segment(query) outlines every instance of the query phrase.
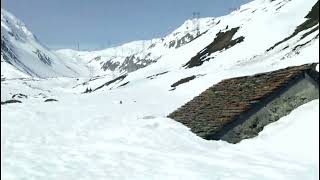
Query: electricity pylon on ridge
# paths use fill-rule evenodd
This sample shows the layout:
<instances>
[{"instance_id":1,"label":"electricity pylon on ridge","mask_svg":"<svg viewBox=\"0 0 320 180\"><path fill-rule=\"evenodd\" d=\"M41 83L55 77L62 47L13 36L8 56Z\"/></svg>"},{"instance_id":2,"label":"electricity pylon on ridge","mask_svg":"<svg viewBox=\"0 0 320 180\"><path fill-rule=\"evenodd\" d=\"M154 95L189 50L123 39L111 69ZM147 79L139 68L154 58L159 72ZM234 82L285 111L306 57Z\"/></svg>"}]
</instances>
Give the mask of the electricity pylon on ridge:
<instances>
[{"instance_id":1,"label":"electricity pylon on ridge","mask_svg":"<svg viewBox=\"0 0 320 180\"><path fill-rule=\"evenodd\" d=\"M193 12L193 18L192 20L194 29L192 30L195 31L196 31L197 36L200 35L200 19L199 21L200 16L200 12Z\"/></svg>"}]
</instances>

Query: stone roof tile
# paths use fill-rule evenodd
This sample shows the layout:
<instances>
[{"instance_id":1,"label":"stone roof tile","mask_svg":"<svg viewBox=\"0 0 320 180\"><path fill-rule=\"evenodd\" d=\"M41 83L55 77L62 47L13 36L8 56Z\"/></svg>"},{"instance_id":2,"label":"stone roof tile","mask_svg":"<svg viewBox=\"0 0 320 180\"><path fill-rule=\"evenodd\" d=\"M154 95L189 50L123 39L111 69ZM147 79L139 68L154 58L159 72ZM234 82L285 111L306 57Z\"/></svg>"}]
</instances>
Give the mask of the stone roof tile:
<instances>
[{"instance_id":1,"label":"stone roof tile","mask_svg":"<svg viewBox=\"0 0 320 180\"><path fill-rule=\"evenodd\" d=\"M307 73L314 70L317 64L305 64L305 65L290 67L270 72L258 74L252 76L238 77L224 80L206 90L201 94L174 112L167 116L191 128L192 131L203 137L208 133L217 132L226 125L231 122L237 120L237 118L247 111L256 106L269 96L294 81L302 77ZM318 81L320 77L316 77L316 81Z\"/></svg>"}]
</instances>

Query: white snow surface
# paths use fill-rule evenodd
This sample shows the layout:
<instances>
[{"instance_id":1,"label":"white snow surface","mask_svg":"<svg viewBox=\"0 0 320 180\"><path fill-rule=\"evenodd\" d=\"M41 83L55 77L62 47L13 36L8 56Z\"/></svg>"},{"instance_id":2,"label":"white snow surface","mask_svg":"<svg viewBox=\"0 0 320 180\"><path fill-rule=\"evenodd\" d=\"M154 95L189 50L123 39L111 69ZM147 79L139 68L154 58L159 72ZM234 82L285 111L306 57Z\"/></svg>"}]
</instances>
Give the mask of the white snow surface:
<instances>
[{"instance_id":1,"label":"white snow surface","mask_svg":"<svg viewBox=\"0 0 320 180\"><path fill-rule=\"evenodd\" d=\"M140 53L145 48L149 47L153 42L157 42L159 39L153 39L151 40L142 40L126 43L122 45L101 50L91 51L81 51L70 49L64 49L56 50L55 53L61 58L69 61L80 62L87 65L86 66L89 71L89 77L92 77L98 75L113 74L113 72L107 71L103 71L101 67L102 67L103 63L107 61L116 62L122 63L128 56Z\"/></svg>"},{"instance_id":2,"label":"white snow surface","mask_svg":"<svg viewBox=\"0 0 320 180\"><path fill-rule=\"evenodd\" d=\"M79 65L79 62L73 62L69 60L63 60L58 57L55 53L51 51L40 43L36 37L27 29L26 25L9 12L1 8L1 66L6 66L1 68L1 76L11 79L12 78L22 78L28 76L41 78L56 77L62 77L60 76L71 77L84 76L88 74L88 70L83 65ZM50 64L43 62L35 52L39 51L42 56L48 58L50 62ZM3 52L8 56L14 54L16 59L10 57L10 63L6 63ZM3 43L7 44L5 46L10 50L4 50ZM13 66L9 65L13 64Z\"/></svg>"},{"instance_id":3,"label":"white snow surface","mask_svg":"<svg viewBox=\"0 0 320 180\"><path fill-rule=\"evenodd\" d=\"M125 79L115 82L92 93L81 93L88 87L93 89L114 78L116 74L100 74L100 76L69 78L63 77L42 79L26 77L18 79L9 79L1 81L1 101L12 99L13 94L21 93L27 95L27 98L14 98L22 101L22 103L1 105L1 179L69 180L78 179L147 180L183 180L210 180L214 179L229 180L248 180L319 179L319 100L315 100L301 106L276 122L268 125L256 138L244 140L237 144L231 144L221 141L206 141L193 134L188 128L166 116L208 88L224 79L270 71L295 65L318 62L319 58L319 30L300 40L304 31L269 52L265 50L291 34L298 25L305 21L305 16L318 0L278 0L271 2L267 0L256 0L243 6L238 10L228 15L213 19L215 25L209 27L207 32L193 41L177 49L168 49L162 54L163 47L156 47L152 51L161 53L161 59L151 65L128 74ZM216 34L227 27L241 27L234 37L245 36L244 41L229 49L211 54L214 58L200 66L188 69L181 67L197 53L213 41ZM193 75L200 75L195 79L179 86L171 92L171 85L181 79ZM90 68L87 60L74 58L74 62L79 61ZM309 42L294 52L294 46ZM42 102L49 98L55 98L58 102ZM151 79L147 77L164 72L168 72ZM92 69L91 75L100 73ZM127 82L126 86L118 87Z\"/></svg>"},{"instance_id":4,"label":"white snow surface","mask_svg":"<svg viewBox=\"0 0 320 180\"><path fill-rule=\"evenodd\" d=\"M218 141L206 141L191 133L186 127L172 120L153 114L156 105L163 106L165 102L146 102L142 105L121 97L111 96L103 98L96 97L93 104L83 105L77 97L64 99L63 105L60 103L44 104L40 106L35 104L2 107L1 156L2 179L72 179L163 179L204 179L253 179L317 179L319 164L318 160L319 114L319 101L315 100L298 108L289 115L266 127L258 137L233 145ZM92 97L82 97L88 102L92 102ZM117 103L120 98L125 102L121 105Z\"/></svg>"},{"instance_id":5,"label":"white snow surface","mask_svg":"<svg viewBox=\"0 0 320 180\"><path fill-rule=\"evenodd\" d=\"M114 71L106 70L102 70L102 65L106 62L119 63L120 65L125 62L126 59L132 56L138 58L143 59L147 58L156 61L160 59L171 52L176 50L177 41L183 38L187 33L195 37L197 33L195 19L188 19L180 26L175 30L162 38L156 38L149 40L143 40L130 42L119 46L114 47L101 50L93 51L80 51L69 49L65 49L57 50L56 52L61 58L75 61L86 62L90 70L90 77L98 75L102 76L105 75L118 76L126 72L118 66ZM199 26L199 33L204 33L216 25L218 21L211 17L204 18L199 18L197 22L198 22ZM170 44L173 40L175 43L174 47L170 47ZM140 64L141 62L134 61L136 64Z\"/></svg>"}]
</instances>

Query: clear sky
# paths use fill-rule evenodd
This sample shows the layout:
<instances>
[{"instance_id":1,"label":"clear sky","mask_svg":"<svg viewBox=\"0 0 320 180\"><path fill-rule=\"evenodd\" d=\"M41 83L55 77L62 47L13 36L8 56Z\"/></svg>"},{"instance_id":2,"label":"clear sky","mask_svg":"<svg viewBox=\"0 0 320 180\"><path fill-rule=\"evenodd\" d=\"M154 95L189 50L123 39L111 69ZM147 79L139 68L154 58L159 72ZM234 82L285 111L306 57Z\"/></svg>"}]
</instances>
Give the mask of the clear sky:
<instances>
[{"instance_id":1,"label":"clear sky","mask_svg":"<svg viewBox=\"0 0 320 180\"><path fill-rule=\"evenodd\" d=\"M215 17L228 14L232 8L236 8L250 1L251 0L4 0L5 9L12 13L24 22L27 26L38 38L42 43L51 48L75 48L78 41L81 49L87 48L94 49L116 45L134 40L149 39L166 35L182 24L187 19L192 17L193 12L200 12L200 17Z\"/></svg>"}]
</instances>

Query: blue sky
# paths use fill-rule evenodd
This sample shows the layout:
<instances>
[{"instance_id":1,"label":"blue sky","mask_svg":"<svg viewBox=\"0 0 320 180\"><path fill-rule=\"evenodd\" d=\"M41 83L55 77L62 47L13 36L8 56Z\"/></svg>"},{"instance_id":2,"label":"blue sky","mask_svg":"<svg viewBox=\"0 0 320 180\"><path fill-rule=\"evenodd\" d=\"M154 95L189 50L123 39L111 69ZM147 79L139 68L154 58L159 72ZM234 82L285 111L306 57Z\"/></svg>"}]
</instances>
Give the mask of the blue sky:
<instances>
[{"instance_id":1,"label":"blue sky","mask_svg":"<svg viewBox=\"0 0 320 180\"><path fill-rule=\"evenodd\" d=\"M93 49L111 46L134 40L149 39L156 37L161 37L169 33L183 23L186 19L191 18L193 12L200 12L200 17L215 17L228 14L232 8L235 8L250 1L251 0L4 0L5 8L24 22L27 26L38 38L42 43L51 48L75 48L78 41L81 49Z\"/></svg>"}]
</instances>

